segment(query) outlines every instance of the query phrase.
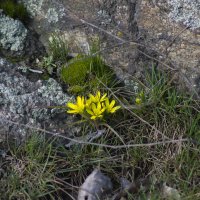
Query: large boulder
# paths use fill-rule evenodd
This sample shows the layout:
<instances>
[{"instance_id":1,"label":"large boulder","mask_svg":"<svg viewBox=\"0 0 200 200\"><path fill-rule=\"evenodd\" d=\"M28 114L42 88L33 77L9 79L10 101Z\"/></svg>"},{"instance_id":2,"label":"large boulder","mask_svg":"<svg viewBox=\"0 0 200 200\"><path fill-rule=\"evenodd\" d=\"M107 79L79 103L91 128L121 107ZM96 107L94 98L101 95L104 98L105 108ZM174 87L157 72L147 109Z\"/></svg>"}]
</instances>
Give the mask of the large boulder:
<instances>
[{"instance_id":1,"label":"large boulder","mask_svg":"<svg viewBox=\"0 0 200 200\"><path fill-rule=\"evenodd\" d=\"M47 44L49 34L55 30L59 30L61 34L65 35L72 31L81 33L90 37L92 36L99 35L103 45L107 50L104 55L108 63L115 67L120 75L121 69L131 73L135 73L141 76L144 66L151 66L152 62L163 69L170 70L175 69L174 73L179 77L180 83L184 83L193 93L195 89L197 96L200 91L200 37L199 33L200 27L200 2L187 0L168 0L164 1L156 0L113 0L109 1L87 0L70 0L66 1L56 0L21 0L30 12L33 18L32 26L39 33L44 44ZM132 44L126 41L134 41ZM126 42L123 46L119 44Z\"/></svg>"},{"instance_id":2,"label":"large boulder","mask_svg":"<svg viewBox=\"0 0 200 200\"><path fill-rule=\"evenodd\" d=\"M195 89L200 95L200 1L183 0L153 1L142 0L139 4L139 9L138 14L136 18L138 29L144 40L145 45L149 46L159 53L159 57L164 61L172 64L170 64L172 68L177 69L177 73L181 80L185 81L185 83L193 93Z\"/></svg>"}]
</instances>

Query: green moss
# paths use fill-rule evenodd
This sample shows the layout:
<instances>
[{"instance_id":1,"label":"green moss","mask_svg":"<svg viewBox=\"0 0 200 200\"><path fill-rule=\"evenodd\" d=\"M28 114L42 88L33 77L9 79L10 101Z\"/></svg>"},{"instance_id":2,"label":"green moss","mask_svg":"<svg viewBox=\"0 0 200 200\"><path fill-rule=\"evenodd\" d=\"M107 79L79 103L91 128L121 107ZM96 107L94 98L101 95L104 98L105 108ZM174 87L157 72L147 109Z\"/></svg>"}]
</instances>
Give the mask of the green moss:
<instances>
[{"instance_id":1,"label":"green moss","mask_svg":"<svg viewBox=\"0 0 200 200\"><path fill-rule=\"evenodd\" d=\"M85 92L85 86L75 85L76 86L72 86L68 88L68 92L75 94L80 94Z\"/></svg>"},{"instance_id":2,"label":"green moss","mask_svg":"<svg viewBox=\"0 0 200 200\"><path fill-rule=\"evenodd\" d=\"M69 85L70 91L68 92L77 93L86 93L84 94L91 92L91 91L95 91L102 87L103 85L104 84L109 87L114 85L114 82L116 82L116 78L114 74L110 68L103 61L99 55L95 56L78 55L76 58L71 59L69 64L66 66L62 67L61 73L60 77L63 82Z\"/></svg>"},{"instance_id":3,"label":"green moss","mask_svg":"<svg viewBox=\"0 0 200 200\"><path fill-rule=\"evenodd\" d=\"M91 58L86 57L81 55L80 55L75 58L71 59L70 63L66 66L62 67L61 74L61 80L65 83L71 86L80 85L85 83L87 76L89 73L92 62Z\"/></svg>"},{"instance_id":4,"label":"green moss","mask_svg":"<svg viewBox=\"0 0 200 200\"><path fill-rule=\"evenodd\" d=\"M108 65L107 66L99 53L98 53L100 49L98 41L93 42L91 46L91 51L89 55L81 54L71 59L69 52L68 45L63 37L58 35L58 33L53 33L49 38L49 56L42 61L42 67L46 69L51 76L54 69L60 69L56 71L60 74L57 74L61 81L68 86L68 92L78 94L88 93L92 91L95 91L99 89L104 85L105 86L112 87L116 79L114 73Z\"/></svg>"},{"instance_id":5,"label":"green moss","mask_svg":"<svg viewBox=\"0 0 200 200\"><path fill-rule=\"evenodd\" d=\"M14 0L1 0L0 3L0 9L2 9L6 15L7 15L15 19L18 19L22 21L23 22L27 22L28 18L28 13L25 7L22 3L16 3L16 1Z\"/></svg>"}]
</instances>

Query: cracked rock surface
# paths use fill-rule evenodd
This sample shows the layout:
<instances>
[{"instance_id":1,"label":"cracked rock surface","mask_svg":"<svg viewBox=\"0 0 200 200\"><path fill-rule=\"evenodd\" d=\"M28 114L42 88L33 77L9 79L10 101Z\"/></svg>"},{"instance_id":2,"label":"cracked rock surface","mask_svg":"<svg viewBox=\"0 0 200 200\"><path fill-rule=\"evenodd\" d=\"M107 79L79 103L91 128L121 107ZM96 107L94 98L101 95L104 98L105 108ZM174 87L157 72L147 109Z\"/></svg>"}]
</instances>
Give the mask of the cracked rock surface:
<instances>
[{"instance_id":1,"label":"cracked rock surface","mask_svg":"<svg viewBox=\"0 0 200 200\"><path fill-rule=\"evenodd\" d=\"M44 128L48 130L55 131L60 131L64 132L68 129L65 125L66 121L70 120L65 113L65 111L60 109L49 107L50 106L63 106L71 99L68 95L63 93L61 86L53 79L49 79L45 81L39 80L35 82L32 82L22 75L18 69L18 66L10 63L4 59L0 58L0 115L1 119L0 122L7 125L6 126L9 133L17 137L21 137L25 135L28 130L22 127L8 123L2 119L9 120L16 122L29 125L40 128Z\"/></svg>"}]
</instances>

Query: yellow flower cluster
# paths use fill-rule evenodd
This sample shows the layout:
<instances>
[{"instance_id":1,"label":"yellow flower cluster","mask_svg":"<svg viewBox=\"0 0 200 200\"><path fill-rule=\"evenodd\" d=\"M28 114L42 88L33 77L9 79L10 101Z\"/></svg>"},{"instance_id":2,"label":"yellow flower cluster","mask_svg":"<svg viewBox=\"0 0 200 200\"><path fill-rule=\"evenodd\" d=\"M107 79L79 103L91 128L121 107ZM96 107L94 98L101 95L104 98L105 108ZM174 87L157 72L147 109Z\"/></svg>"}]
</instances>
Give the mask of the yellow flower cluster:
<instances>
[{"instance_id":1,"label":"yellow flower cluster","mask_svg":"<svg viewBox=\"0 0 200 200\"><path fill-rule=\"evenodd\" d=\"M138 93L137 98L136 96L135 102L137 105L141 105L144 101L145 97L144 91L140 91L142 92Z\"/></svg>"},{"instance_id":2,"label":"yellow flower cluster","mask_svg":"<svg viewBox=\"0 0 200 200\"><path fill-rule=\"evenodd\" d=\"M110 103L109 97L108 99L107 94L101 95L100 91L99 90L96 94L96 95L89 94L89 98L87 100L86 98L82 96L78 96L75 104L69 102L66 106L72 110L68 110L67 112L73 114L79 114L85 117L87 116L88 117L93 120L95 120L99 118L103 118L103 115L106 113L113 113L117 111L120 107L121 106L115 106L116 101L114 100L113 99Z\"/></svg>"}]
</instances>

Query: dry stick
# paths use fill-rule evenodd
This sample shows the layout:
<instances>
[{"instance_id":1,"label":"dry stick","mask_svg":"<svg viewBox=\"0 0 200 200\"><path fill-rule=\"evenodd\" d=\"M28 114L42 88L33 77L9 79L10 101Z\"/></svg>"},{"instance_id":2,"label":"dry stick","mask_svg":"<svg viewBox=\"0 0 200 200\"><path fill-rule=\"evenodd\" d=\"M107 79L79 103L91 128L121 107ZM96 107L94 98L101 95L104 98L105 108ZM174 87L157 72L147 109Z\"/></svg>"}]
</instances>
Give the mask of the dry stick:
<instances>
[{"instance_id":1,"label":"dry stick","mask_svg":"<svg viewBox=\"0 0 200 200\"><path fill-rule=\"evenodd\" d=\"M102 32L103 32L121 42L122 42L121 45L126 44L133 45L131 46L135 45L140 46L147 48L148 47L144 45L131 40L129 41L122 39L119 37L109 32L104 29L97 26L82 19L78 19L84 24L86 24L101 31ZM161 61L160 60L153 57L149 55L138 49L137 49L138 51L147 57L156 61L160 63L168 68L172 70L178 70L171 67L165 63Z\"/></svg>"},{"instance_id":2,"label":"dry stick","mask_svg":"<svg viewBox=\"0 0 200 200\"><path fill-rule=\"evenodd\" d=\"M22 126L29 129L33 129L39 131L52 135L52 136L62 138L67 140L72 141L79 144L91 145L96 146L108 148L115 149L133 148L134 147L149 147L159 145L163 145L172 143L189 142L193 140L191 140L186 138L184 139L171 140L161 141L151 143L139 144L119 145L113 146L115 145L109 145L96 143L81 141L64 136L59 133L56 133L52 132L39 128L24 124L20 124L16 122L10 121L12 120L3 119L2 115L1 117L0 115L1 121L2 119L5 123L6 122L20 126Z\"/></svg>"},{"instance_id":3,"label":"dry stick","mask_svg":"<svg viewBox=\"0 0 200 200\"><path fill-rule=\"evenodd\" d=\"M175 36L173 39L166 48L166 54L168 52L168 48L173 44L178 37L179 36L186 30L191 27L190 26L189 24L188 26L187 26L184 28L176 35Z\"/></svg>"},{"instance_id":4,"label":"dry stick","mask_svg":"<svg viewBox=\"0 0 200 200\"><path fill-rule=\"evenodd\" d=\"M86 24L99 30L114 38L119 41L120 41L124 44L126 43L130 45L134 45L141 46L147 48L148 48L148 47L139 43L131 41L127 41L118 37L119 36L116 36L109 32L104 29L101 28L95 25L84 20L77 17L83 24ZM175 69L171 67L165 63L156 58L151 56L139 49L137 49L140 53L153 60L154 60L163 65L171 70L175 71L179 71L184 78L188 84L188 86L192 84L191 83L187 78L179 69ZM189 28L189 26L186 27L177 34L173 40L172 43L169 44L169 46L171 46L178 36L182 34L185 30ZM199 95L197 91L192 87L191 90L195 93L198 98L199 96Z\"/></svg>"},{"instance_id":5,"label":"dry stick","mask_svg":"<svg viewBox=\"0 0 200 200\"><path fill-rule=\"evenodd\" d=\"M126 145L124 141L120 135L110 126L108 124L104 123L105 124L101 124L105 126L109 129L119 138L123 145L124 143L125 147Z\"/></svg>"},{"instance_id":6,"label":"dry stick","mask_svg":"<svg viewBox=\"0 0 200 200\"><path fill-rule=\"evenodd\" d=\"M139 49L137 49L138 51L147 57L162 64L163 65L173 71L177 71L179 69L175 69L166 64L158 59L149 55L145 53Z\"/></svg>"},{"instance_id":7,"label":"dry stick","mask_svg":"<svg viewBox=\"0 0 200 200\"><path fill-rule=\"evenodd\" d=\"M100 31L105 33L118 40L122 42L126 42L126 40L119 38L121 37L116 36L105 30L97 26L82 19L78 19L84 24L86 24L92 27L100 30Z\"/></svg>"}]
</instances>

